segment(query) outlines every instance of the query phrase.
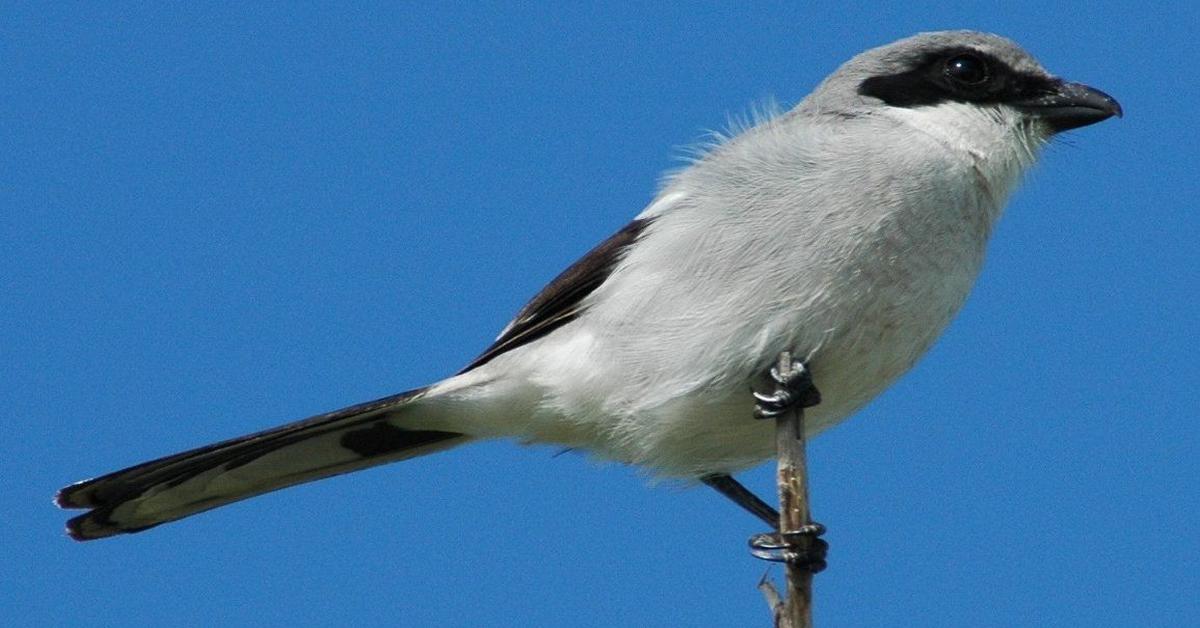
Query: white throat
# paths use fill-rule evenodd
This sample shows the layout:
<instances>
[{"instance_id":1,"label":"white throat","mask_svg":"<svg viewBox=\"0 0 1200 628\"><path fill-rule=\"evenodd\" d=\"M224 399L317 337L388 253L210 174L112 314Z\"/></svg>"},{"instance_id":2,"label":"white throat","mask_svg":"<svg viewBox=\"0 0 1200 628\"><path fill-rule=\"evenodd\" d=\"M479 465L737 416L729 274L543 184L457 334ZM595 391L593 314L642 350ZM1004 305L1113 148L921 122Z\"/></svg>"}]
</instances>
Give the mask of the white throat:
<instances>
[{"instance_id":1,"label":"white throat","mask_svg":"<svg viewBox=\"0 0 1200 628\"><path fill-rule=\"evenodd\" d=\"M1019 182L1022 174L1034 164L1041 149L1048 139L1043 131L1031 123L1018 111L1005 105L981 105L959 102L947 102L932 106L907 108L887 108L886 115L934 140L951 152L969 159L979 178L979 182L991 199L998 212Z\"/></svg>"}]
</instances>

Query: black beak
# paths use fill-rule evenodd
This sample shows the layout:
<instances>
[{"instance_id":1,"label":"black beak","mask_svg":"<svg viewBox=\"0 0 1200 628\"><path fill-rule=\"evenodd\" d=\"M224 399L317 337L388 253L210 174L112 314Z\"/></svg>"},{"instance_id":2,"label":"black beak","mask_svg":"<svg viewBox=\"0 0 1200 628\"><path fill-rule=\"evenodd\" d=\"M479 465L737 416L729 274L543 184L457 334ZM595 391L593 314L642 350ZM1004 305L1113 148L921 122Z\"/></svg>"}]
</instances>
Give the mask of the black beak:
<instances>
[{"instance_id":1,"label":"black beak","mask_svg":"<svg viewBox=\"0 0 1200 628\"><path fill-rule=\"evenodd\" d=\"M1047 123L1056 133L1096 123L1114 116L1121 117L1123 113L1121 106L1114 98L1101 91L1080 83L1058 82L1053 89L1034 97L1017 102L1013 104Z\"/></svg>"}]
</instances>

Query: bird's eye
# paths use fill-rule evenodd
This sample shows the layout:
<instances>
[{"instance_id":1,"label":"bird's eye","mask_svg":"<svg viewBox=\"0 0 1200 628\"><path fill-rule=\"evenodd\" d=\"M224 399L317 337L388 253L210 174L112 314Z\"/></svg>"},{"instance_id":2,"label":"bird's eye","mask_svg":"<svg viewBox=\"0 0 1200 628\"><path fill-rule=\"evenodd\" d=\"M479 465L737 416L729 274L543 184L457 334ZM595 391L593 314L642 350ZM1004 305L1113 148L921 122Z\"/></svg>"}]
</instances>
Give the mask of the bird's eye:
<instances>
[{"instance_id":1,"label":"bird's eye","mask_svg":"<svg viewBox=\"0 0 1200 628\"><path fill-rule=\"evenodd\" d=\"M955 82L968 86L978 86L986 82L989 78L989 69L986 62L978 56L967 54L961 54L948 59L945 64L945 74Z\"/></svg>"}]
</instances>

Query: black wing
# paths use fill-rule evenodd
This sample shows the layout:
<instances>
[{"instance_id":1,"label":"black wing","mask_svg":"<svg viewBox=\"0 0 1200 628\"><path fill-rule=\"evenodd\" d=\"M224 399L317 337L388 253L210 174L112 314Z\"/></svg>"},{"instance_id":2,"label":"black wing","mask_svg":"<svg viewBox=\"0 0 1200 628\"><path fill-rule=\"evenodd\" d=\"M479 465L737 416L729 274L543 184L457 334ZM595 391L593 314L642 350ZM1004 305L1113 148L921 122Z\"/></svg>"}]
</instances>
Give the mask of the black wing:
<instances>
[{"instance_id":1,"label":"black wing","mask_svg":"<svg viewBox=\"0 0 1200 628\"><path fill-rule=\"evenodd\" d=\"M502 353L537 339L575 319L582 313L581 301L605 282L627 250L642 235L652 219L636 219L594 248L554 279L523 307L492 345L460 372L465 373L486 363Z\"/></svg>"}]
</instances>

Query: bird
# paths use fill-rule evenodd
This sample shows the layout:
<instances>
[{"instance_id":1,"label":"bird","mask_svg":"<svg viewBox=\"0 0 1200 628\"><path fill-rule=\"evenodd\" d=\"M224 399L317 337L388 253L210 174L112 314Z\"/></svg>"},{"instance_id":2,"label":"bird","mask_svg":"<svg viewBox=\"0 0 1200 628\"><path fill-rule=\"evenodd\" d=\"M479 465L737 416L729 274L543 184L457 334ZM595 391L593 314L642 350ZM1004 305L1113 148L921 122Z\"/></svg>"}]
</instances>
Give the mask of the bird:
<instances>
[{"instance_id":1,"label":"bird","mask_svg":"<svg viewBox=\"0 0 1200 628\"><path fill-rule=\"evenodd\" d=\"M732 475L774 457L774 422L755 419L755 410L770 412L770 397L749 394L770 382L770 370L783 350L796 355L821 402L806 409L805 433L812 437L852 415L913 367L960 310L981 270L988 241L1008 199L1048 143L1058 134L1124 114L1116 99L1097 89L1054 76L1018 44L996 34L960 30L922 33L859 53L831 73L793 108L760 118L714 140L664 180L644 210L551 281L519 311L491 345L459 372L431 385L168 456L67 486L56 494L58 507L86 510L68 521L67 534L80 541L139 531L282 488L491 439L556 445L645 469L657 477L705 482L755 512ZM760 503L758 515L768 521L770 508Z\"/></svg>"}]
</instances>

